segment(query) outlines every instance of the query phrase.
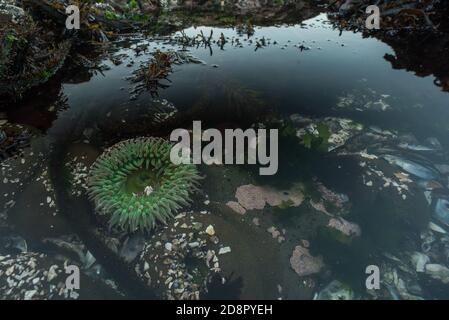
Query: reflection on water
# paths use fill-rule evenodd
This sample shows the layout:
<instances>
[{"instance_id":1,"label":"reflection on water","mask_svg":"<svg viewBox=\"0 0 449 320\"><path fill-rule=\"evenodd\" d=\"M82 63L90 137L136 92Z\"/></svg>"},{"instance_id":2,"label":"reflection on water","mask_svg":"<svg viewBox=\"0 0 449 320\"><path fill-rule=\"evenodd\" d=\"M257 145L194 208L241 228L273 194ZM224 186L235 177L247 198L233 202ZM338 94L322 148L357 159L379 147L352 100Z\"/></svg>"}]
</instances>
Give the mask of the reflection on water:
<instances>
[{"instance_id":1,"label":"reflection on water","mask_svg":"<svg viewBox=\"0 0 449 320\"><path fill-rule=\"evenodd\" d=\"M46 94L50 102L39 107L39 116L30 115L27 110L38 102L30 99L6 113L9 121L33 126L46 132L33 140L31 151L20 158L3 162L3 191L8 218L3 227L13 236L2 240L2 250L60 252L82 263L83 272L94 282L88 294L98 297L137 297L182 298L191 297L218 298L222 297L303 299L317 298L361 298L368 299L447 298L449 237L445 233L449 224L448 189L448 95L435 85L433 76L419 77L407 71L393 69L387 57L395 55L393 49L381 41L334 29L324 13L300 24L292 25L255 27L249 34L240 28L190 27L169 36L154 38L139 34L121 37L101 60L99 71L81 81L76 73L62 85L60 92ZM280 129L280 170L275 177L258 177L254 168L243 166L204 166L199 169L205 178L189 213L193 218L176 217L172 228L162 228L149 235L139 235L139 241L131 241L128 235L109 229L103 218L98 218L85 195L88 169L103 150L120 140L140 136L166 136L176 127L190 127L192 120L202 120L205 126L221 129L264 125ZM133 75L154 56L156 50L178 52L178 62L153 96L147 90L135 95ZM372 264L381 268L381 290L365 290L365 267ZM77 233L76 240L58 242L49 250L43 239L60 237ZM247 200L266 192L267 199L260 208L251 207ZM210 44L185 42L201 33L207 39L212 29ZM177 276L184 269L201 280ZM289 192L297 196L295 205L285 197ZM214 233L203 231L209 226L214 226ZM120 256L136 257L125 262Z\"/></svg>"}]
</instances>

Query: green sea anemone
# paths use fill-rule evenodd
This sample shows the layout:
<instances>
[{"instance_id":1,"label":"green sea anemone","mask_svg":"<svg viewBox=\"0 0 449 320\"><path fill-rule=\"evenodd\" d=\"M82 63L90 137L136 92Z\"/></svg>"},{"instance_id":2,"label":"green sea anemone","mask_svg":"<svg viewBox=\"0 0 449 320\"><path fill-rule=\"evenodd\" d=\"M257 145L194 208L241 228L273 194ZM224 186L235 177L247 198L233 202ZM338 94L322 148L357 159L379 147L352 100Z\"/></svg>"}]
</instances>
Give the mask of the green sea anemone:
<instances>
[{"instance_id":1,"label":"green sea anemone","mask_svg":"<svg viewBox=\"0 0 449 320\"><path fill-rule=\"evenodd\" d=\"M189 205L191 193L197 189L200 176L195 166L190 164L182 164L176 165L171 162L170 155L172 144L160 138L150 138L141 137L120 142L113 146L102 154L92 166L88 182L88 191L90 198L94 200L98 213L111 216L109 222L112 226L118 226L126 231L149 230L159 221L165 223L178 210L184 205Z\"/></svg>"}]
</instances>

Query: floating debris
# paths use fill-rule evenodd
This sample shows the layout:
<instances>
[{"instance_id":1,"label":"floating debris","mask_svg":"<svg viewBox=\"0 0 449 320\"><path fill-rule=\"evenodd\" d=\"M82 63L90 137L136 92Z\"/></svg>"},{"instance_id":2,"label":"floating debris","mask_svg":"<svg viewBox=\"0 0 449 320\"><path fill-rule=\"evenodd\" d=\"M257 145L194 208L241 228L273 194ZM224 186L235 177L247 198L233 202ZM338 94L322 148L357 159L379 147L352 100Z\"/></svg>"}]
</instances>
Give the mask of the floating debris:
<instances>
[{"instance_id":1,"label":"floating debris","mask_svg":"<svg viewBox=\"0 0 449 320\"><path fill-rule=\"evenodd\" d=\"M318 147L325 146L327 151L332 151L345 145L348 140L361 132L364 127L350 119L343 118L327 117L323 119L312 119L301 116L297 114L292 114L290 118L296 128L296 135L300 140L301 144L302 144L310 149L317 139L321 139L320 143Z\"/></svg>"},{"instance_id":2,"label":"floating debris","mask_svg":"<svg viewBox=\"0 0 449 320\"><path fill-rule=\"evenodd\" d=\"M356 89L351 92L345 96L338 97L337 107L342 108L351 109L359 111L365 111L369 110L380 111L385 111L391 109L390 95L386 94L379 94L374 90L370 88L364 89Z\"/></svg>"}]
</instances>

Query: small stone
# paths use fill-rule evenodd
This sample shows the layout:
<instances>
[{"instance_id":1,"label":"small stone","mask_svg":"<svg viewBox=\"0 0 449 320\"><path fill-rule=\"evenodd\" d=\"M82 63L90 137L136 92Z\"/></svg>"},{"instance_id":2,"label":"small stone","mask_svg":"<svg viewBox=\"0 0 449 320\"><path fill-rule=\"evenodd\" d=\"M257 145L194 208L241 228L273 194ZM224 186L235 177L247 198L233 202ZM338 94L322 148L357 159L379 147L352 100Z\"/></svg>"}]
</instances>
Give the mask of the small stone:
<instances>
[{"instance_id":1,"label":"small stone","mask_svg":"<svg viewBox=\"0 0 449 320\"><path fill-rule=\"evenodd\" d=\"M189 247L194 248L199 247L199 242L191 242L193 243L189 243Z\"/></svg>"},{"instance_id":2,"label":"small stone","mask_svg":"<svg viewBox=\"0 0 449 320\"><path fill-rule=\"evenodd\" d=\"M37 292L37 290L28 290L30 291L26 291L24 295L24 300L31 300Z\"/></svg>"},{"instance_id":3,"label":"small stone","mask_svg":"<svg viewBox=\"0 0 449 320\"><path fill-rule=\"evenodd\" d=\"M172 251L173 245L169 242L165 244L165 249L168 251Z\"/></svg>"},{"instance_id":4,"label":"small stone","mask_svg":"<svg viewBox=\"0 0 449 320\"><path fill-rule=\"evenodd\" d=\"M219 243L219 240L217 236L211 236L210 240L211 240L212 243L217 244Z\"/></svg>"},{"instance_id":5,"label":"small stone","mask_svg":"<svg viewBox=\"0 0 449 320\"><path fill-rule=\"evenodd\" d=\"M304 248L309 248L310 246L310 242L307 240L303 239L302 241L301 239L301 243Z\"/></svg>"},{"instance_id":6,"label":"small stone","mask_svg":"<svg viewBox=\"0 0 449 320\"><path fill-rule=\"evenodd\" d=\"M438 233L445 234L447 233L443 228L432 222L429 222L429 229L433 231Z\"/></svg>"},{"instance_id":7,"label":"small stone","mask_svg":"<svg viewBox=\"0 0 449 320\"><path fill-rule=\"evenodd\" d=\"M10 276L14 271L14 265L12 266L6 270L5 274L8 276Z\"/></svg>"},{"instance_id":8,"label":"small stone","mask_svg":"<svg viewBox=\"0 0 449 320\"><path fill-rule=\"evenodd\" d=\"M198 230L202 229L203 225L202 223L198 222L194 222L192 226L193 226L193 229Z\"/></svg>"},{"instance_id":9,"label":"small stone","mask_svg":"<svg viewBox=\"0 0 449 320\"><path fill-rule=\"evenodd\" d=\"M49 269L48 273L47 274L47 281L50 282L55 278L57 277L56 269L59 267L56 265L52 265Z\"/></svg>"},{"instance_id":10,"label":"small stone","mask_svg":"<svg viewBox=\"0 0 449 320\"><path fill-rule=\"evenodd\" d=\"M230 201L226 203L226 205L236 212L240 214L244 214L246 213L246 209L240 205L240 204L234 201Z\"/></svg>"},{"instance_id":11,"label":"small stone","mask_svg":"<svg viewBox=\"0 0 449 320\"><path fill-rule=\"evenodd\" d=\"M215 231L213 226L211 225L210 225L206 228L205 232L210 236L211 236L215 235Z\"/></svg>"},{"instance_id":12,"label":"small stone","mask_svg":"<svg viewBox=\"0 0 449 320\"><path fill-rule=\"evenodd\" d=\"M276 227L273 226L269 228L268 227L267 232L268 232L273 236L271 237L275 239L278 238L280 236L280 232L278 231Z\"/></svg>"},{"instance_id":13,"label":"small stone","mask_svg":"<svg viewBox=\"0 0 449 320\"><path fill-rule=\"evenodd\" d=\"M228 246L226 247L220 248L218 254L220 255L225 254L231 252L231 248Z\"/></svg>"},{"instance_id":14,"label":"small stone","mask_svg":"<svg viewBox=\"0 0 449 320\"><path fill-rule=\"evenodd\" d=\"M253 224L257 226L261 225L260 224L259 218L256 217L252 219Z\"/></svg>"},{"instance_id":15,"label":"small stone","mask_svg":"<svg viewBox=\"0 0 449 320\"><path fill-rule=\"evenodd\" d=\"M150 194L153 193L154 190L151 186L147 186L146 188L145 186L144 192L146 196L152 195Z\"/></svg>"}]
</instances>

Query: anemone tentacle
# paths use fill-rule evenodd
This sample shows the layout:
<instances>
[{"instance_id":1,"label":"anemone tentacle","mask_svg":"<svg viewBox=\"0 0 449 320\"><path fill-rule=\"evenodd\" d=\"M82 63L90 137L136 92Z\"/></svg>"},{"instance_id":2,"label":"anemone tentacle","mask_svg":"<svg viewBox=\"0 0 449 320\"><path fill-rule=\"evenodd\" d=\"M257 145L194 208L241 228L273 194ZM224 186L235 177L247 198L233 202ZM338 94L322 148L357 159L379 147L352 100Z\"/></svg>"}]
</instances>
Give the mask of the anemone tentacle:
<instances>
[{"instance_id":1,"label":"anemone tentacle","mask_svg":"<svg viewBox=\"0 0 449 320\"><path fill-rule=\"evenodd\" d=\"M95 161L89 174L88 187L89 198L94 202L98 213L109 216L109 223L114 227L118 227L127 231L144 230L148 231L155 226L157 222L165 223L177 210L191 203L191 194L198 190L200 176L194 164L173 164L170 160L171 143L160 138L146 137L141 137L120 142L108 149Z\"/></svg>"}]
</instances>

